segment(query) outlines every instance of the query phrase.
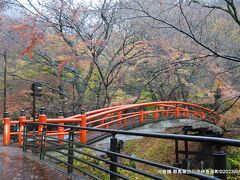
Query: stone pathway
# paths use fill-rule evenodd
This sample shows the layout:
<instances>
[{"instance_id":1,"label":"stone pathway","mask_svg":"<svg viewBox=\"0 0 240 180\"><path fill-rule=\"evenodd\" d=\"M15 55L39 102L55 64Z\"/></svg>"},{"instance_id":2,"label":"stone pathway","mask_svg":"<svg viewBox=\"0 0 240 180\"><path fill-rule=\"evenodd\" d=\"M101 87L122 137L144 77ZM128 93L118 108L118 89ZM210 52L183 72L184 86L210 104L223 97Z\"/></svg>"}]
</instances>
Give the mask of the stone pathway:
<instances>
[{"instance_id":1,"label":"stone pathway","mask_svg":"<svg viewBox=\"0 0 240 180\"><path fill-rule=\"evenodd\" d=\"M31 157L33 155L29 152L25 153L23 153L21 148L15 147L10 147L0 146L0 179L3 180L68 180L72 179L72 178L48 165L47 164L35 159Z\"/></svg>"}]
</instances>

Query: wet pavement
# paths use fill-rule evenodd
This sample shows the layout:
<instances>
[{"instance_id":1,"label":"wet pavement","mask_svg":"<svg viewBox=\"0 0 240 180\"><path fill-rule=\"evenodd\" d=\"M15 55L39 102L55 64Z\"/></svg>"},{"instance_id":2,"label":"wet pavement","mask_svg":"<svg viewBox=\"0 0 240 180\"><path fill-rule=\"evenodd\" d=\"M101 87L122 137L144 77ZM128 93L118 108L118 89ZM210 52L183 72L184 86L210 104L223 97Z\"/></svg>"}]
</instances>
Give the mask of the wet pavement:
<instances>
[{"instance_id":1,"label":"wet pavement","mask_svg":"<svg viewBox=\"0 0 240 180\"><path fill-rule=\"evenodd\" d=\"M68 180L72 179L72 178L61 172L55 169L43 161L37 160L39 156L34 157L33 158L32 153L28 152L27 153L23 153L21 148L15 147L10 147L0 146L0 179L3 180Z\"/></svg>"}]
</instances>

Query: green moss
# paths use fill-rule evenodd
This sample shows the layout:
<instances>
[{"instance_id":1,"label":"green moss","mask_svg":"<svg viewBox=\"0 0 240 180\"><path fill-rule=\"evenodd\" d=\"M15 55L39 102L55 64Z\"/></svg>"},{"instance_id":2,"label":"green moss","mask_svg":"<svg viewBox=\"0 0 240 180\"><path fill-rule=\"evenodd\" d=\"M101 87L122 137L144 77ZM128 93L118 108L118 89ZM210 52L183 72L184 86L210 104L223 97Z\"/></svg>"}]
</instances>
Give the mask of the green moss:
<instances>
[{"instance_id":1,"label":"green moss","mask_svg":"<svg viewBox=\"0 0 240 180\"><path fill-rule=\"evenodd\" d=\"M139 158L145 159L156 163L172 165L175 158L175 154L173 149L174 145L174 141L161 139L149 138L142 138L144 139L131 140L126 142L123 152L123 153L128 154L134 155ZM121 164L127 165L131 167L135 167L140 170L159 176L165 179L173 180L184 179L195 179L190 177L181 175L162 174L158 173L162 170L161 169L151 166L136 162L134 163L128 160L124 159L123 158ZM133 178L130 174L131 179L148 179L138 174L134 174Z\"/></svg>"},{"instance_id":2,"label":"green moss","mask_svg":"<svg viewBox=\"0 0 240 180\"><path fill-rule=\"evenodd\" d=\"M227 150L227 169L236 170L240 170L240 149L237 147L229 147ZM240 173L236 174L228 174L228 175L227 179L232 180L236 180L240 179ZM240 136L238 135L236 136L235 136L232 138L239 139L240 139Z\"/></svg>"}]
</instances>

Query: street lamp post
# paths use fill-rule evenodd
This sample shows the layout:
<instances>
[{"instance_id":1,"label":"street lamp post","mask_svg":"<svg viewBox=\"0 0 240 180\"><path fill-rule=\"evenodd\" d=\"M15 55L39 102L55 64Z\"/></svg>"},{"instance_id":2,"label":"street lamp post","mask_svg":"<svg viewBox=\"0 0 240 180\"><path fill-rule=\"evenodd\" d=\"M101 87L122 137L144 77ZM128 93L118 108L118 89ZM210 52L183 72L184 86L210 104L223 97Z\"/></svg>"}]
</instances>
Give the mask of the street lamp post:
<instances>
[{"instance_id":1,"label":"street lamp post","mask_svg":"<svg viewBox=\"0 0 240 180\"><path fill-rule=\"evenodd\" d=\"M33 110L32 112L33 122L35 122L36 105L36 97L41 97L42 95L41 90L42 92L42 84L38 82L34 82L31 87L32 92L31 94L33 97ZM36 153L35 150L35 131L36 127L34 123L33 128L33 151L34 155Z\"/></svg>"},{"instance_id":2,"label":"street lamp post","mask_svg":"<svg viewBox=\"0 0 240 180\"><path fill-rule=\"evenodd\" d=\"M6 87L7 81L7 77L6 79L7 75L7 53L5 50L3 55L4 59L4 111L2 112L7 112L7 101L6 97L7 99L7 93L6 95L7 91Z\"/></svg>"},{"instance_id":3,"label":"street lamp post","mask_svg":"<svg viewBox=\"0 0 240 180\"><path fill-rule=\"evenodd\" d=\"M32 112L33 122L35 122L36 104L36 97L41 97L42 95L41 90L42 92L42 84L38 82L34 82L31 87L32 92L33 91L31 94L33 97L33 110Z\"/></svg>"},{"instance_id":4,"label":"street lamp post","mask_svg":"<svg viewBox=\"0 0 240 180\"><path fill-rule=\"evenodd\" d=\"M4 80L3 84L4 88L3 92L4 90L3 97L3 117L5 117L4 115L6 111L7 113L7 86L6 88L7 84L7 51L5 50L3 54L0 54L2 57L3 55L4 63L4 78L3 82Z\"/></svg>"}]
</instances>

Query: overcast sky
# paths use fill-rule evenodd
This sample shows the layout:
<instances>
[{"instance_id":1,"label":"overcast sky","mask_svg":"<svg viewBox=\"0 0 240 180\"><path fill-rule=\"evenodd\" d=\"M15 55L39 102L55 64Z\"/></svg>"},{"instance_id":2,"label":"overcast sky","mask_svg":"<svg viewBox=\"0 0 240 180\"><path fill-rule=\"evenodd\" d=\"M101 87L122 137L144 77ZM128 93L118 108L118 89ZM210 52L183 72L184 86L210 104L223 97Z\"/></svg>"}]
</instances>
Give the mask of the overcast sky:
<instances>
[{"instance_id":1,"label":"overcast sky","mask_svg":"<svg viewBox=\"0 0 240 180\"><path fill-rule=\"evenodd\" d=\"M4 12L2 12L6 15L14 17L18 18L16 17L20 16L20 14L19 9L15 8L10 8L12 9L8 9ZM90 2L95 3L103 1L101 0L72 0L75 2L85 2L89 3ZM31 6L28 6L29 4L27 0L17 0L25 6L29 8ZM31 0L31 4L32 3L37 6L38 4L37 0ZM45 1L47 0L38 0L40 3ZM35 10L33 9L32 9L33 11Z\"/></svg>"}]
</instances>

